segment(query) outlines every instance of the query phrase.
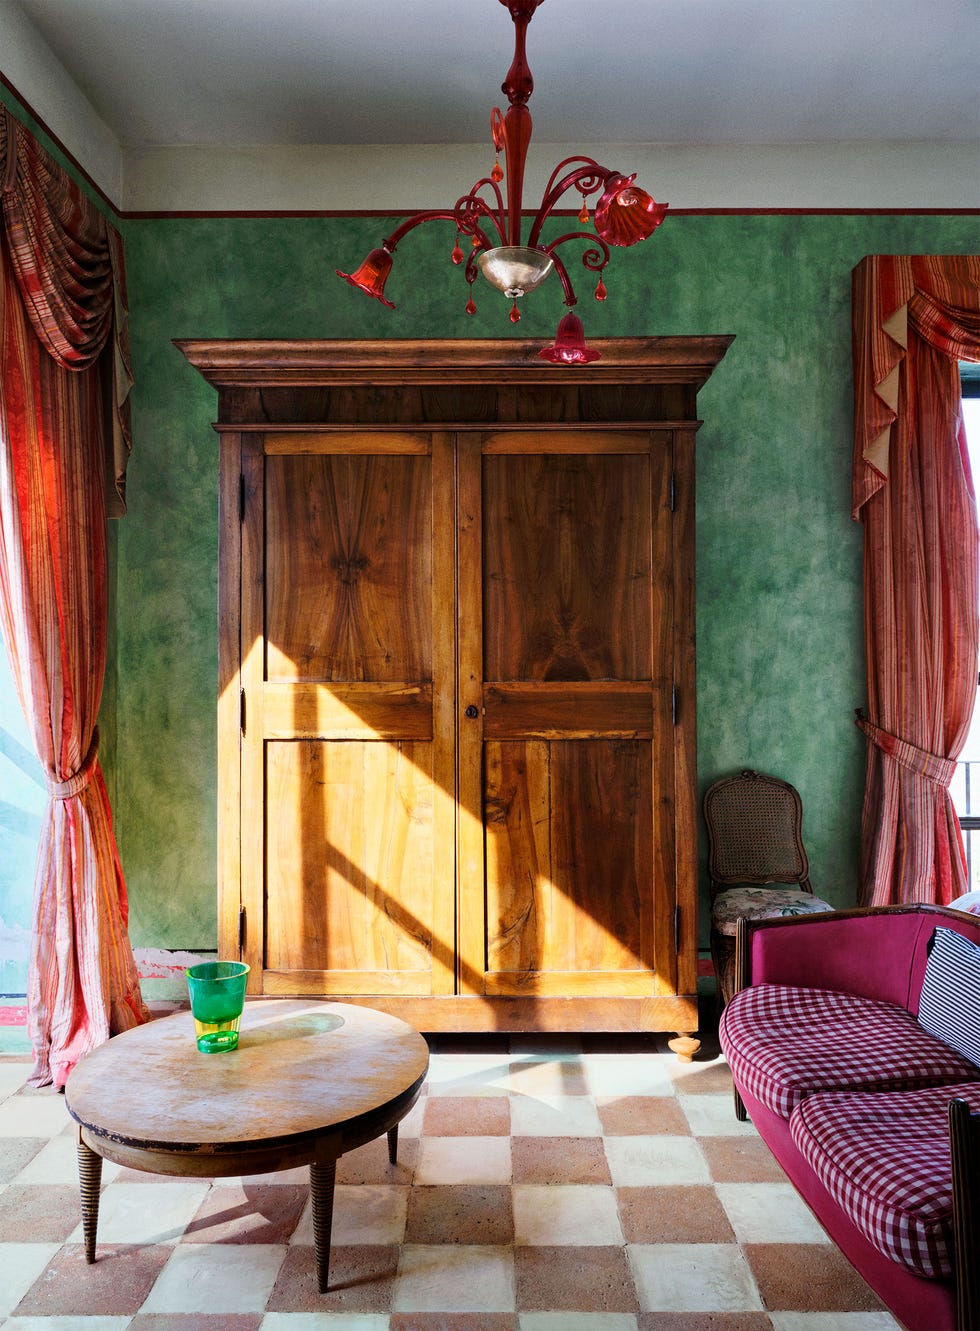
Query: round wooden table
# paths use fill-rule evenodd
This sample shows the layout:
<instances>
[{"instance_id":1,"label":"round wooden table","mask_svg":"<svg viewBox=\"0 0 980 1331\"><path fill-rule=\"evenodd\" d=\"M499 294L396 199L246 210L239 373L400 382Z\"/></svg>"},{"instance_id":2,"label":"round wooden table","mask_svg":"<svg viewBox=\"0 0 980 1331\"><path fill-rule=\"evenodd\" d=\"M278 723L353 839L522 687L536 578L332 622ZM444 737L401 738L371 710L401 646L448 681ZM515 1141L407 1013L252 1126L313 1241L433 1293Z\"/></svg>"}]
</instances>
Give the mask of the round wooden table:
<instances>
[{"instance_id":1,"label":"round wooden table","mask_svg":"<svg viewBox=\"0 0 980 1331\"><path fill-rule=\"evenodd\" d=\"M272 999L245 1002L237 1050L207 1055L197 1050L191 1012L180 1012L120 1034L83 1058L68 1076L65 1104L78 1125L78 1155L83 1229L87 1262L95 1260L102 1160L161 1174L207 1177L248 1175L309 1164L316 1265L320 1292L328 1288L330 1235L336 1162L341 1155L387 1132L390 1161L396 1159L398 1123L418 1099L428 1066L428 1049L424 1038L403 1021L365 1007L321 1001Z\"/></svg>"}]
</instances>

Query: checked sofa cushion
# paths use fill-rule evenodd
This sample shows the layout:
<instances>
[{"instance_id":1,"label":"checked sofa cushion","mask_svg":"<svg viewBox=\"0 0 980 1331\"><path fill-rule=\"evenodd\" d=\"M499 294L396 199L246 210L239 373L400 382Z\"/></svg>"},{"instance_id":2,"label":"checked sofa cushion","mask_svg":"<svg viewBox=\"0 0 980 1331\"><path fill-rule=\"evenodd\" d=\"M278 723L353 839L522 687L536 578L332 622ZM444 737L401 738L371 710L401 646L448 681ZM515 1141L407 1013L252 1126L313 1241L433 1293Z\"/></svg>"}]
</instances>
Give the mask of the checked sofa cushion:
<instances>
[{"instance_id":1,"label":"checked sofa cushion","mask_svg":"<svg viewBox=\"0 0 980 1331\"><path fill-rule=\"evenodd\" d=\"M883 1254L924 1277L945 1277L952 1273L952 1188L947 1107L951 1098L967 1100L974 1112L980 1112L980 1081L966 1084L891 1093L825 1092L806 1097L794 1110L789 1123L794 1141L823 1184L858 1229Z\"/></svg>"},{"instance_id":2,"label":"checked sofa cushion","mask_svg":"<svg viewBox=\"0 0 980 1331\"><path fill-rule=\"evenodd\" d=\"M787 1119L804 1096L828 1090L906 1090L934 1084L976 1081L977 1067L923 1028L905 1008L858 995L816 988L763 984L739 991L722 1012L719 1028L721 1045L736 1083L772 1111Z\"/></svg>"}]
</instances>

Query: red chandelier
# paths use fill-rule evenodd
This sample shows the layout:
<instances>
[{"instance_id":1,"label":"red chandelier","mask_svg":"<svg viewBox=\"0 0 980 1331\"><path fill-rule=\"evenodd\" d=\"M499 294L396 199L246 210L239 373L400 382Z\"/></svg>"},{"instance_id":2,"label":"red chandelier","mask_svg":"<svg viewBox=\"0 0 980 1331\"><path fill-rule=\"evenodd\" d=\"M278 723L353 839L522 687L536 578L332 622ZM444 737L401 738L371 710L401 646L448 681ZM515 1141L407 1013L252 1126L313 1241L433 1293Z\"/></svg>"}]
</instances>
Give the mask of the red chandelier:
<instances>
[{"instance_id":1,"label":"red chandelier","mask_svg":"<svg viewBox=\"0 0 980 1331\"><path fill-rule=\"evenodd\" d=\"M603 275L610 258L610 246L629 246L647 238L661 223L668 208L634 185L634 179L582 155L565 159L554 168L524 244L521 237L524 172L532 125L527 104L534 87L526 56L525 43L528 24L541 0L499 0L509 9L515 28L515 55L502 87L510 106L505 116L497 107L491 113L491 135L497 157L490 175L476 182L451 210L422 211L403 222L350 274L337 270L337 275L390 308L396 307L383 293L397 246L404 236L421 224L438 219L454 221L458 235L450 257L456 266L465 263L464 276L471 289L465 312L477 311L471 288L479 273L512 301L510 320L515 323L521 318L517 301L542 283L554 269L562 285L565 305L572 308L577 302L568 271L557 249L575 240L586 244L580 260L586 270L597 275L595 299L607 298ZM581 320L571 311L560 320L554 343L538 355L556 364L579 364L600 358L598 352L586 346ZM543 225L565 195L574 188L581 196L580 225L589 224L589 195L600 194L594 209L594 231L571 231L546 244L539 243ZM463 254L462 237L470 237L470 254ZM506 182L506 196L500 191L501 180ZM501 151L504 155L505 169L499 163Z\"/></svg>"}]
</instances>

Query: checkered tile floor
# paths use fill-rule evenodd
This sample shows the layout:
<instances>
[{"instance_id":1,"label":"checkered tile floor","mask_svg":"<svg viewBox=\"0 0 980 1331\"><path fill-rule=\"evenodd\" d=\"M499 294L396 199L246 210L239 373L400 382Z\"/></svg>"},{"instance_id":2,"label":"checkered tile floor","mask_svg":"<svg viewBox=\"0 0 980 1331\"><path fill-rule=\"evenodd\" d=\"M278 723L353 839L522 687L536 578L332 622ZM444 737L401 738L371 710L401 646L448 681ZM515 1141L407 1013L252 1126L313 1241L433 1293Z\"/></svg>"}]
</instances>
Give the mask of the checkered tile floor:
<instances>
[{"instance_id":1,"label":"checkered tile floor","mask_svg":"<svg viewBox=\"0 0 980 1331\"><path fill-rule=\"evenodd\" d=\"M694 1064L679 1064L661 1036L436 1038L424 1096L400 1128L399 1163L389 1167L384 1138L342 1158L338 1168L329 1294L316 1293L306 1170L217 1182L172 1179L104 1165L97 1264L86 1267L81 1246L73 1130L61 1095L21 1089L30 1064L21 1056L0 1057L0 1328L4 1331L787 1331L896 1331L898 1326L805 1209L751 1126L734 1119L728 1068L709 1043Z\"/></svg>"}]
</instances>

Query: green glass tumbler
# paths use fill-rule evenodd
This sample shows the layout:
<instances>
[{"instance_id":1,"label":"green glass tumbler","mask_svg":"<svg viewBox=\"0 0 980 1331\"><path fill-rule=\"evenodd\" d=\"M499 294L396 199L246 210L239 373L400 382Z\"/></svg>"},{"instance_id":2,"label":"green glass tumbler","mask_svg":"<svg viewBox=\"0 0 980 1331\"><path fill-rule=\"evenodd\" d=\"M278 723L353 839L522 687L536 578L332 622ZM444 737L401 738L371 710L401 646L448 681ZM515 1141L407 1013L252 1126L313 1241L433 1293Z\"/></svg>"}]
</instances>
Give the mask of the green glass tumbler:
<instances>
[{"instance_id":1,"label":"green glass tumbler","mask_svg":"<svg viewBox=\"0 0 980 1331\"><path fill-rule=\"evenodd\" d=\"M214 961L199 964L187 969L186 973L198 1049L205 1053L225 1052L237 1048L249 966L243 963L226 961Z\"/></svg>"}]
</instances>

